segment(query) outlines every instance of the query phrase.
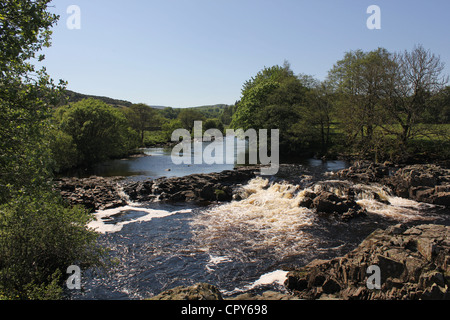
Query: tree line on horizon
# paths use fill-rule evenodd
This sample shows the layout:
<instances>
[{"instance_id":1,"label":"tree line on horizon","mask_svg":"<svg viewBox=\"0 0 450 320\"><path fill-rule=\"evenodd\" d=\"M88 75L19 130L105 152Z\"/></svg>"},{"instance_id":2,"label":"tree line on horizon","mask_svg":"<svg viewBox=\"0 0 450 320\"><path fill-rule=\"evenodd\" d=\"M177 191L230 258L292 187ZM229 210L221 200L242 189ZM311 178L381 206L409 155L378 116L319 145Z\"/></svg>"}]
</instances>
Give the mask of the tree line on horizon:
<instances>
[{"instance_id":1,"label":"tree line on horizon","mask_svg":"<svg viewBox=\"0 0 450 320\"><path fill-rule=\"evenodd\" d=\"M295 75L287 61L281 66L266 67L244 83L240 100L231 106L211 106L181 109L174 108L154 109L144 104L114 107L92 98L57 108L53 116L55 127L52 149L57 171L79 166L88 166L110 158L123 157L140 147L158 145L170 142L173 130L182 128L192 131L195 121L204 121L203 130L215 128L224 132L226 128L239 129L279 129L281 154L286 157L335 157L339 155L373 160L402 162L421 157L426 160L431 158L445 159L449 156L450 90L447 77L443 74L444 64L438 56L418 45L411 52L391 53L382 48L367 52L360 50L350 51L330 69L326 80L320 81L306 74Z\"/></svg>"}]
</instances>

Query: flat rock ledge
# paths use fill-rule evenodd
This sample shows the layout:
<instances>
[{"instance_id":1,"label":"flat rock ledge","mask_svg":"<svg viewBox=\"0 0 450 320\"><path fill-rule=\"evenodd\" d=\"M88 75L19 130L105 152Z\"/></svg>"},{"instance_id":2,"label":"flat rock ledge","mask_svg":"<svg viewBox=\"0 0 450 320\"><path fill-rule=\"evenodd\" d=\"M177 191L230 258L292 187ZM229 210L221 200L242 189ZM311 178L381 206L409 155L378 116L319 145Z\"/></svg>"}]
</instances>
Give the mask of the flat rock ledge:
<instances>
[{"instance_id":1,"label":"flat rock ledge","mask_svg":"<svg viewBox=\"0 0 450 320\"><path fill-rule=\"evenodd\" d=\"M183 177L160 178L154 180L150 179L137 182L124 182L124 177L113 177L109 178L94 176L87 178L62 178L54 181L54 187L70 205L82 205L88 209L99 210L111 209L127 205L128 201L139 202L150 202L154 201L169 202L194 202L198 203L220 201L224 202L232 200L240 187L259 174L259 167L245 167L239 169L207 174L195 174Z\"/></svg>"},{"instance_id":2,"label":"flat rock ledge","mask_svg":"<svg viewBox=\"0 0 450 320\"><path fill-rule=\"evenodd\" d=\"M171 289L165 291L147 300L159 300L157 301L166 300L184 301L205 300L216 300L214 301L223 300L249 301L264 300L298 300L298 297L288 294L272 291L266 291L260 294L246 293L230 298L223 298L222 294L215 286L205 283L198 283L192 286L181 286Z\"/></svg>"},{"instance_id":3,"label":"flat rock ledge","mask_svg":"<svg viewBox=\"0 0 450 320\"><path fill-rule=\"evenodd\" d=\"M403 225L396 225L384 230L377 230L364 240L358 248L344 256L330 260L315 260L304 267L290 272L285 283L286 287L296 296L302 299L384 300L409 300L428 299L437 300L450 300L450 227L441 225L419 225L408 229ZM369 289L367 283L374 271L368 271L369 266L379 266L381 281L381 289Z\"/></svg>"},{"instance_id":4,"label":"flat rock ledge","mask_svg":"<svg viewBox=\"0 0 450 320\"><path fill-rule=\"evenodd\" d=\"M255 167L246 167L233 170L229 170L217 173L203 174L197 174L181 177L161 178L154 180L150 179L129 184L123 187L124 192L129 196L130 200L139 202L146 201L181 202L197 202L230 201L232 200L236 190L241 184L245 184L259 173L259 168Z\"/></svg>"},{"instance_id":5,"label":"flat rock ledge","mask_svg":"<svg viewBox=\"0 0 450 320\"><path fill-rule=\"evenodd\" d=\"M220 292L217 288L209 284L203 283L199 283L189 287L181 286L171 289L165 291L147 300L174 300L179 301L186 300L190 301L199 300L223 300L222 294Z\"/></svg>"},{"instance_id":6,"label":"flat rock ledge","mask_svg":"<svg viewBox=\"0 0 450 320\"><path fill-rule=\"evenodd\" d=\"M121 191L120 182L123 178L121 177L105 178L103 177L93 176L88 178L64 178L56 180L54 184L55 190L59 191L62 197L71 205L79 205L91 210L100 210L111 209L123 206L127 204L127 202Z\"/></svg>"}]
</instances>

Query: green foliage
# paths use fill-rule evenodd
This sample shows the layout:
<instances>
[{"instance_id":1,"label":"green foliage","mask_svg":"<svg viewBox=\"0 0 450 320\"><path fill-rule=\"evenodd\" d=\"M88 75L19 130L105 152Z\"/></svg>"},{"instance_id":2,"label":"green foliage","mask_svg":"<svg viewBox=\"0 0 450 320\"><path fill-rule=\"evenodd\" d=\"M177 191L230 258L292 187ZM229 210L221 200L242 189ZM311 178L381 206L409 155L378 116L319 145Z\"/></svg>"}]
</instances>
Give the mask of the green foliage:
<instances>
[{"instance_id":1,"label":"green foliage","mask_svg":"<svg viewBox=\"0 0 450 320\"><path fill-rule=\"evenodd\" d=\"M72 136L60 130L56 129L52 129L49 133L50 137L51 137L49 146L52 154L52 165L53 171L58 173L76 166L78 157L77 152L77 148L73 140Z\"/></svg>"},{"instance_id":2,"label":"green foliage","mask_svg":"<svg viewBox=\"0 0 450 320\"><path fill-rule=\"evenodd\" d=\"M76 150L76 165L84 165L88 166L107 159L126 155L132 149L138 147L137 134L129 129L127 120L121 111L98 100L92 99L86 99L70 106L64 107L59 111L60 115L60 119L59 128L62 132L61 137L67 137L63 142L69 144L71 138ZM55 149L54 154L59 154Z\"/></svg>"},{"instance_id":3,"label":"green foliage","mask_svg":"<svg viewBox=\"0 0 450 320\"><path fill-rule=\"evenodd\" d=\"M181 111L180 109L175 109L171 107L167 107L161 110L160 109L160 114L165 118L171 120L176 119Z\"/></svg>"},{"instance_id":4,"label":"green foliage","mask_svg":"<svg viewBox=\"0 0 450 320\"><path fill-rule=\"evenodd\" d=\"M346 53L344 59L338 61L329 74L330 81L336 89L336 97L335 101L337 117L346 136L348 147L353 149L364 157L371 157L375 159L385 158L387 154L398 159L411 157L420 152L417 145L418 138L424 135L441 136L437 131L433 133L421 124L426 123L445 123L447 99L445 85L448 81L448 77L443 76L444 65L437 56L418 45L412 51L393 54L382 48L369 52L359 50Z\"/></svg>"},{"instance_id":5,"label":"green foliage","mask_svg":"<svg viewBox=\"0 0 450 320\"><path fill-rule=\"evenodd\" d=\"M283 152L287 151L294 152L302 148L307 147L305 141L297 139L297 134L300 128L296 125L302 120L301 106L305 103L307 89L298 78L293 73L290 68L287 62L283 67L277 66L266 68L261 71L254 77L245 83L243 87L241 100L237 104L236 110L230 126L236 129L242 128L243 130L254 129L280 129L280 145Z\"/></svg>"},{"instance_id":6,"label":"green foliage","mask_svg":"<svg viewBox=\"0 0 450 320\"><path fill-rule=\"evenodd\" d=\"M177 119L179 120L182 126L183 127L179 127L176 129L183 128L191 132L193 131L195 121L203 121L206 119L204 115L198 111L191 109L183 109L179 114Z\"/></svg>"},{"instance_id":7,"label":"green foliage","mask_svg":"<svg viewBox=\"0 0 450 320\"><path fill-rule=\"evenodd\" d=\"M98 264L103 253L95 244L96 234L87 230L85 225L91 217L81 208L67 208L60 201L60 197L53 192L50 185L52 163L50 145L61 152L66 146L70 147L73 143L67 135L53 133L51 111L59 102L64 83L54 84L44 69L36 70L33 64L34 60L42 61L44 56L36 56L39 50L50 45L51 26L56 23L58 17L47 12L48 0L4 0L0 4L0 89L0 299L58 299L61 292L61 276L69 265L76 264L84 267ZM67 161L68 155L59 154L62 163Z\"/></svg>"},{"instance_id":8,"label":"green foliage","mask_svg":"<svg viewBox=\"0 0 450 320\"><path fill-rule=\"evenodd\" d=\"M83 268L94 265L99 265L106 252L95 244L96 234L92 231L87 231L85 226L91 220L91 215L82 207L67 208L53 193L45 191L38 191L32 194L21 195L8 203L0 206L0 292L12 299L36 299L55 298L60 292L57 287L61 285L61 276L70 265L76 264Z\"/></svg>"},{"instance_id":9,"label":"green foliage","mask_svg":"<svg viewBox=\"0 0 450 320\"><path fill-rule=\"evenodd\" d=\"M47 13L46 8L49 1L5 0L0 5L0 67L0 204L9 200L15 193L35 188L44 183L50 169L48 165L50 156L46 143L45 135L49 125L50 105L55 104L59 97L59 91L65 83L55 85L45 72L45 68L37 71L32 63L33 59L43 60L42 56L36 57L37 52L44 47L48 47L51 33L50 28L57 20L57 16Z\"/></svg>"},{"instance_id":10,"label":"green foliage","mask_svg":"<svg viewBox=\"0 0 450 320\"><path fill-rule=\"evenodd\" d=\"M218 105L204 106L192 108L189 109L202 113L206 119L217 118L219 118L222 114L224 110L227 106L225 105L220 104Z\"/></svg>"},{"instance_id":11,"label":"green foliage","mask_svg":"<svg viewBox=\"0 0 450 320\"><path fill-rule=\"evenodd\" d=\"M231 123L234 112L234 106L225 106L222 113L220 117L221 122L225 125L230 125Z\"/></svg>"},{"instance_id":12,"label":"green foliage","mask_svg":"<svg viewBox=\"0 0 450 320\"><path fill-rule=\"evenodd\" d=\"M144 144L144 136L146 131L150 131L160 125L161 121L160 117L157 111L149 106L144 104L135 104L126 109L125 114L132 129L140 134L140 143L142 147Z\"/></svg>"},{"instance_id":13,"label":"green foliage","mask_svg":"<svg viewBox=\"0 0 450 320\"><path fill-rule=\"evenodd\" d=\"M224 126L222 122L218 119L207 119L203 124L203 131L205 131L211 129L216 129L220 130L223 134L224 130Z\"/></svg>"}]
</instances>

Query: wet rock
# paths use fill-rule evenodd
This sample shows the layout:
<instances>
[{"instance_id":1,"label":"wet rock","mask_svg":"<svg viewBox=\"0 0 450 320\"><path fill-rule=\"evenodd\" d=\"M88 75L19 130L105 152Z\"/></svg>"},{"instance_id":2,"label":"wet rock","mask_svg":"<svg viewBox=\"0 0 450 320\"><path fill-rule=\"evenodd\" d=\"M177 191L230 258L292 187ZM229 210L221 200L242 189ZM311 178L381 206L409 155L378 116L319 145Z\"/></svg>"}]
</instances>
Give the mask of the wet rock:
<instances>
[{"instance_id":1,"label":"wet rock","mask_svg":"<svg viewBox=\"0 0 450 320\"><path fill-rule=\"evenodd\" d=\"M76 178L63 178L55 181L54 185L54 189L60 192L61 196L71 205L80 205L93 210L100 210L116 208L121 206L126 205L126 200L123 198L119 184L122 178L118 177L108 178L94 176L82 179Z\"/></svg>"},{"instance_id":2,"label":"wet rock","mask_svg":"<svg viewBox=\"0 0 450 320\"><path fill-rule=\"evenodd\" d=\"M342 299L367 299L371 300L384 299L450 299L450 275L449 271L450 251L450 226L434 225L423 225L407 228L403 225L397 225L384 230L377 230L364 240L359 247L343 257L327 260L314 261L300 269L291 271L288 275L285 285L292 293L303 299L319 299L332 297ZM373 265L379 266L381 274L381 290L370 290L366 283L368 279L367 268Z\"/></svg>"},{"instance_id":3,"label":"wet rock","mask_svg":"<svg viewBox=\"0 0 450 320\"><path fill-rule=\"evenodd\" d=\"M362 183L376 182L385 185L390 188L395 195L399 197L408 198L416 201L445 206L450 206L450 170L433 164L419 164L406 166L402 168L398 168L388 164L377 164L365 161L359 161L349 168L339 171L334 175L340 178Z\"/></svg>"},{"instance_id":4,"label":"wet rock","mask_svg":"<svg viewBox=\"0 0 450 320\"><path fill-rule=\"evenodd\" d=\"M192 301L197 300L224 300L219 290L215 287L209 284L203 283L199 283L189 287L183 286L177 287L163 292L149 299L150 300L175 300L179 301L184 300L188 300Z\"/></svg>"},{"instance_id":5,"label":"wet rock","mask_svg":"<svg viewBox=\"0 0 450 320\"><path fill-rule=\"evenodd\" d=\"M385 178L385 183L389 185L394 192L398 196L409 198L418 201L439 205L450 206L450 170L434 165L412 165L400 169L391 177Z\"/></svg>"},{"instance_id":6,"label":"wet rock","mask_svg":"<svg viewBox=\"0 0 450 320\"><path fill-rule=\"evenodd\" d=\"M335 174L341 178L342 178L365 183L373 182L377 182L381 179L389 175L392 169L392 168L384 164L378 164L368 161L357 161L350 168L344 169Z\"/></svg>"},{"instance_id":7,"label":"wet rock","mask_svg":"<svg viewBox=\"0 0 450 320\"><path fill-rule=\"evenodd\" d=\"M292 300L298 300L299 298L289 294L272 291L266 291L261 294L258 295L253 293L245 293L232 298L225 300L247 301L253 301L260 300L271 301Z\"/></svg>"},{"instance_id":8,"label":"wet rock","mask_svg":"<svg viewBox=\"0 0 450 320\"><path fill-rule=\"evenodd\" d=\"M315 209L319 213L331 215L336 215L342 219L347 220L361 216L366 215L366 210L359 206L354 199L350 196L346 198L338 196L334 193L327 191L323 189L319 189L318 192L313 192L305 191L303 194L303 198L300 200L299 205L311 209Z\"/></svg>"},{"instance_id":9,"label":"wet rock","mask_svg":"<svg viewBox=\"0 0 450 320\"><path fill-rule=\"evenodd\" d=\"M202 174L196 174L183 177L160 178L155 180L150 180L128 184L122 188L132 201L146 201L153 199L166 202L179 202L230 201L232 200L238 185L247 182L256 176L258 168L253 167L234 170L229 170L218 173Z\"/></svg>"}]
</instances>

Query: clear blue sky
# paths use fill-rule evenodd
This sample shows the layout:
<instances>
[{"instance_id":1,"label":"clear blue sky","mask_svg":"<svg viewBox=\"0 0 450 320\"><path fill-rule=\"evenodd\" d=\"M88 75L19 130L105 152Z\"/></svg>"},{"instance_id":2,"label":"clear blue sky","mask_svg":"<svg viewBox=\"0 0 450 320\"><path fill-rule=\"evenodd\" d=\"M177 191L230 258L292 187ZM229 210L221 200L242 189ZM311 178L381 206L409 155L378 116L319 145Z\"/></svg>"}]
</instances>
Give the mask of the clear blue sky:
<instances>
[{"instance_id":1,"label":"clear blue sky","mask_svg":"<svg viewBox=\"0 0 450 320\"><path fill-rule=\"evenodd\" d=\"M54 0L52 11L61 16L58 24L53 30L52 47L45 50L47 71L55 80L63 79L69 82L68 89L82 93L105 96L153 105L184 107L223 103L232 104L239 99L243 83L264 67L289 61L294 72L309 74L322 80L337 60L341 59L346 51L358 49L369 50L383 47L392 52L412 49L415 44L419 44L439 55L447 65L446 73L450 75L450 0L419 1L415 0L314 0L140 0ZM66 12L68 5L78 5L81 10L81 30L69 30L65 24L69 16ZM381 30L369 30L365 24L370 15L365 12L370 5L378 5L381 9Z\"/></svg>"}]
</instances>

